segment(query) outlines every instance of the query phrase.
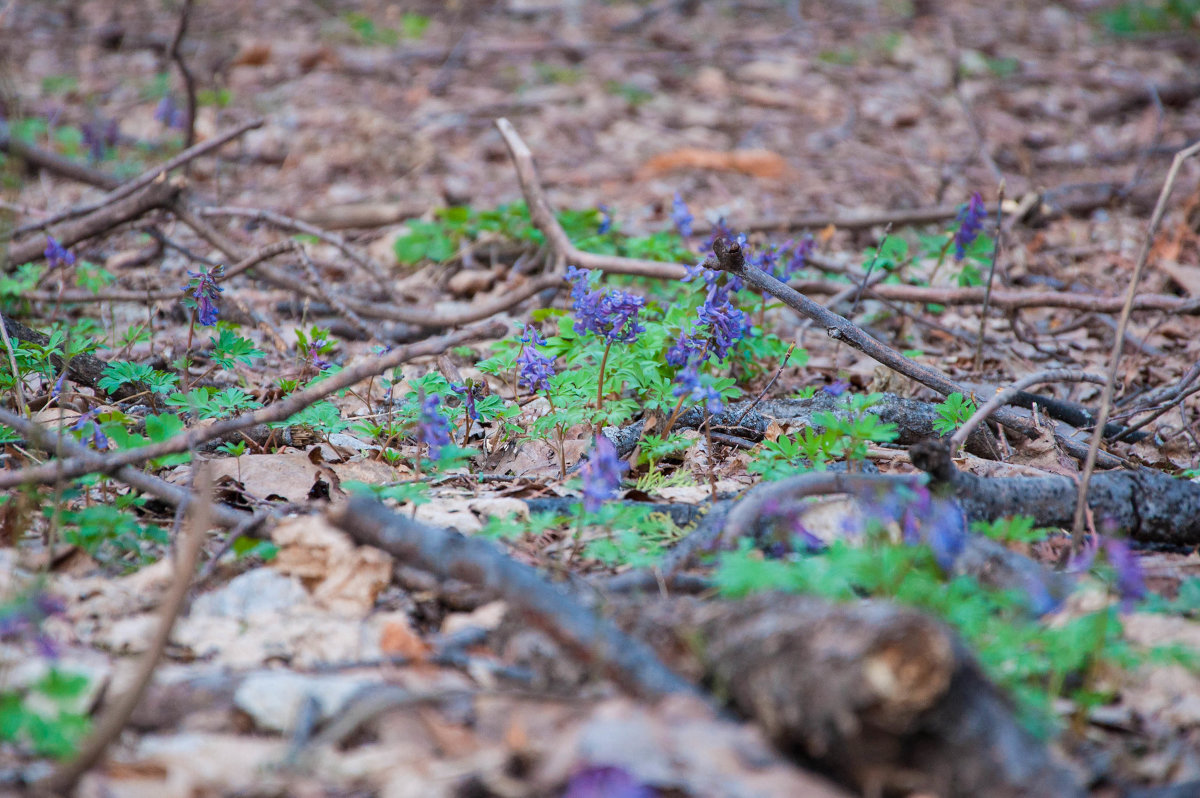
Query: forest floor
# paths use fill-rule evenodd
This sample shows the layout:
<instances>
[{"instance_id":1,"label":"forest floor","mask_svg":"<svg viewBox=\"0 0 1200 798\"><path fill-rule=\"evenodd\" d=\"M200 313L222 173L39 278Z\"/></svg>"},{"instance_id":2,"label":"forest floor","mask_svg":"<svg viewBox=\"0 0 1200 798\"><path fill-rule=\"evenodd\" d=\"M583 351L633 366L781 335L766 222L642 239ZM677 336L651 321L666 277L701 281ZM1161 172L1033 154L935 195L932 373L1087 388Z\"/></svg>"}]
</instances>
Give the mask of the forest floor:
<instances>
[{"instance_id":1,"label":"forest floor","mask_svg":"<svg viewBox=\"0 0 1200 798\"><path fill-rule=\"evenodd\" d=\"M0 226L7 248L0 288L5 345L0 362L0 790L76 790L79 795L1128 795L1200 779L1200 424L1200 159L1183 160L1153 239L1146 235L1175 153L1200 139L1200 34L1143 5L833 2L452 2L11 0L0 5ZM910 445L955 430L997 390L1048 369L1036 405L1000 409L951 461L959 472L1043 492L984 511L984 492L930 468L933 492L915 481ZM1072 498L1108 384L1116 432L1149 418L1136 440L1105 440L1094 480L1132 478L1132 493L1100 483L1072 555ZM773 289L732 286L737 233L748 262L842 315L822 316ZM230 134L161 178L157 165ZM380 499L396 513L384 520L360 495ZM866 332L898 358L884 367ZM444 529L492 542L473 549ZM715 271L679 279L704 258Z\"/></svg>"}]
</instances>

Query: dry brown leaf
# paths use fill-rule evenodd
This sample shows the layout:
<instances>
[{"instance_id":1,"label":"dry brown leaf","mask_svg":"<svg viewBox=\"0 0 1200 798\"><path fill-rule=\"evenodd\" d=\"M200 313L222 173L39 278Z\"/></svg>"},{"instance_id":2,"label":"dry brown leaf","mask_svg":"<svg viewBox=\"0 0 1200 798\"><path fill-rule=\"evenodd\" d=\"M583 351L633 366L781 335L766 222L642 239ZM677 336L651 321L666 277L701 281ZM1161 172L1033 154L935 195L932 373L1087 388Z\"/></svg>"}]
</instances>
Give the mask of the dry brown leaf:
<instances>
[{"instance_id":1,"label":"dry brown leaf","mask_svg":"<svg viewBox=\"0 0 1200 798\"><path fill-rule=\"evenodd\" d=\"M380 640L380 648L385 654L402 656L412 660L424 660L431 648L412 628L407 617L392 619L383 625Z\"/></svg>"},{"instance_id":2,"label":"dry brown leaf","mask_svg":"<svg viewBox=\"0 0 1200 798\"><path fill-rule=\"evenodd\" d=\"M369 546L356 547L345 533L333 527L321 516L305 516L284 521L272 531L272 540L281 548L270 566L279 573L300 578L310 589L314 600L321 607L350 616L361 617L370 612L378 595L391 580L392 558L380 550Z\"/></svg>"},{"instance_id":3,"label":"dry brown leaf","mask_svg":"<svg viewBox=\"0 0 1200 798\"><path fill-rule=\"evenodd\" d=\"M791 170L786 160L777 153L763 149L751 149L723 151L694 147L686 147L653 156L637 170L636 179L643 180L659 176L678 169L699 169L742 173L752 177L775 179L787 176Z\"/></svg>"}]
</instances>

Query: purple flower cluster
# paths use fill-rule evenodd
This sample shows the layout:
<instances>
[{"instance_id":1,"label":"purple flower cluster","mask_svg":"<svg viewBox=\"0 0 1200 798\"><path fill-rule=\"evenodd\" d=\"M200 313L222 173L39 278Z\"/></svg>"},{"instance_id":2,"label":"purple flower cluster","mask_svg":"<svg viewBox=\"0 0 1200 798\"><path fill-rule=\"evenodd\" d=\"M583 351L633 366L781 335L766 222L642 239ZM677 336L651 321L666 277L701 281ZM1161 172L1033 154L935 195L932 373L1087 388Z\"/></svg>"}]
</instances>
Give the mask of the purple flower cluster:
<instances>
[{"instance_id":1,"label":"purple flower cluster","mask_svg":"<svg viewBox=\"0 0 1200 798\"><path fill-rule=\"evenodd\" d=\"M588 512L596 512L604 502L614 497L619 487L623 472L629 468L628 464L618 458L616 450L611 441L606 436L600 435L595 440L593 450L587 461L580 470L583 482L584 509Z\"/></svg>"},{"instance_id":2,"label":"purple flower cluster","mask_svg":"<svg viewBox=\"0 0 1200 798\"><path fill-rule=\"evenodd\" d=\"M534 327L527 327L520 339L523 347L517 359L518 369L518 385L532 391L549 389L549 379L555 375L554 357L538 351L536 347L543 346L547 343Z\"/></svg>"},{"instance_id":3,"label":"purple flower cluster","mask_svg":"<svg viewBox=\"0 0 1200 798\"><path fill-rule=\"evenodd\" d=\"M611 231L613 224L613 220L610 209L605 204L601 204L596 208L600 216L600 221L597 228L597 235L604 235Z\"/></svg>"},{"instance_id":4,"label":"purple flower cluster","mask_svg":"<svg viewBox=\"0 0 1200 798\"><path fill-rule=\"evenodd\" d=\"M469 380L465 385L450 385L451 390L462 397L467 415L472 421L478 421L480 417L476 405L476 401L481 391L481 387Z\"/></svg>"},{"instance_id":5,"label":"purple flower cluster","mask_svg":"<svg viewBox=\"0 0 1200 798\"><path fill-rule=\"evenodd\" d=\"M197 311L197 320L203 326L214 326L218 320L219 310L217 303L220 294L223 290L215 281L223 276L223 266L219 265L208 271L194 272L188 271L191 280L182 290L191 292L191 296Z\"/></svg>"},{"instance_id":6,"label":"purple flower cluster","mask_svg":"<svg viewBox=\"0 0 1200 798\"><path fill-rule=\"evenodd\" d=\"M902 531L904 543L911 545L928 544L938 565L945 571L949 571L965 547L967 538L966 520L960 507L953 500L933 496L927 487L920 486L912 490L887 490L859 497L867 518L886 524L898 521Z\"/></svg>"},{"instance_id":7,"label":"purple flower cluster","mask_svg":"<svg viewBox=\"0 0 1200 798\"><path fill-rule=\"evenodd\" d=\"M39 630L41 626L47 618L61 614L66 608L58 598L44 592L36 590L11 602L0 605L0 641L11 642L30 634L34 634L37 647L41 655L50 658L57 657L57 651L52 641Z\"/></svg>"},{"instance_id":8,"label":"purple flower cluster","mask_svg":"<svg viewBox=\"0 0 1200 798\"><path fill-rule=\"evenodd\" d=\"M43 254L47 260L49 269L52 270L59 267L70 267L75 265L76 259L74 255L56 239L51 236L47 236L48 242Z\"/></svg>"},{"instance_id":9,"label":"purple flower cluster","mask_svg":"<svg viewBox=\"0 0 1200 798\"><path fill-rule=\"evenodd\" d=\"M691 281L698 277L704 280L707 289L706 298L698 310L698 325L696 330L690 333L684 333L668 353L668 362L678 367L693 355L698 355L706 349L722 362L731 348L749 332L750 327L747 315L733 304L732 297L737 288L733 281L721 283L719 272L704 268L702 263L688 267L684 282Z\"/></svg>"},{"instance_id":10,"label":"purple flower cluster","mask_svg":"<svg viewBox=\"0 0 1200 798\"><path fill-rule=\"evenodd\" d=\"M674 195L672 206L672 220L680 236L685 239L691 237L693 233L693 228L694 218L678 191Z\"/></svg>"},{"instance_id":11,"label":"purple flower cluster","mask_svg":"<svg viewBox=\"0 0 1200 798\"><path fill-rule=\"evenodd\" d=\"M619 767L611 766L589 766L571 777L562 798L654 798L657 791L639 781L627 771Z\"/></svg>"},{"instance_id":12,"label":"purple flower cluster","mask_svg":"<svg viewBox=\"0 0 1200 798\"><path fill-rule=\"evenodd\" d=\"M975 241L980 232L987 213L980 192L974 192L967 203L960 210L956 218L958 225L954 238L955 254L956 260L962 260L965 256L967 248Z\"/></svg>"},{"instance_id":13,"label":"purple flower cluster","mask_svg":"<svg viewBox=\"0 0 1200 798\"><path fill-rule=\"evenodd\" d=\"M1071 561L1067 570L1079 572L1087 571L1091 566L1099 550L1103 549L1106 559L1114 570L1117 582L1116 586L1124 608L1128 609L1135 602L1145 597L1146 588L1140 560L1123 539L1107 534L1098 536L1099 540L1091 539Z\"/></svg>"},{"instance_id":14,"label":"purple flower cluster","mask_svg":"<svg viewBox=\"0 0 1200 798\"><path fill-rule=\"evenodd\" d=\"M573 311L576 319L574 326L575 332L582 335L590 330L610 342L628 343L634 341L645 328L638 320L638 315L644 304L644 298L617 289L603 290L591 290L589 285L590 271L572 266L567 269L567 278L572 284Z\"/></svg>"},{"instance_id":15,"label":"purple flower cluster","mask_svg":"<svg viewBox=\"0 0 1200 798\"><path fill-rule=\"evenodd\" d=\"M157 105L153 118L165 127L181 130L186 127L187 119L186 111L177 104L174 97L168 94L161 99Z\"/></svg>"},{"instance_id":16,"label":"purple flower cluster","mask_svg":"<svg viewBox=\"0 0 1200 798\"><path fill-rule=\"evenodd\" d=\"M679 397L686 397L694 403L704 403L708 414L718 414L724 409L720 393L699 372L696 364L690 364L676 375L678 383L674 389L674 396Z\"/></svg>"},{"instance_id":17,"label":"purple flower cluster","mask_svg":"<svg viewBox=\"0 0 1200 798\"><path fill-rule=\"evenodd\" d=\"M115 146L119 140L119 126L116 120L97 119L84 125L81 130L83 143L88 148L89 158L93 163L103 160L107 150Z\"/></svg>"},{"instance_id":18,"label":"purple flower cluster","mask_svg":"<svg viewBox=\"0 0 1200 798\"><path fill-rule=\"evenodd\" d=\"M844 379L839 378L832 383L823 387L823 392L834 398L842 396L849 389L849 383Z\"/></svg>"},{"instance_id":19,"label":"purple flower cluster","mask_svg":"<svg viewBox=\"0 0 1200 798\"><path fill-rule=\"evenodd\" d=\"M99 424L96 420L97 408L93 408L81 416L74 425L70 427L70 431L81 433L81 438L94 448L101 451L108 449L108 439L101 429ZM90 432L85 432L90 424Z\"/></svg>"},{"instance_id":20,"label":"purple flower cluster","mask_svg":"<svg viewBox=\"0 0 1200 798\"><path fill-rule=\"evenodd\" d=\"M440 457L442 449L450 444L450 424L440 411L440 398L435 395L421 397L417 429L419 441L427 445L429 458L436 460Z\"/></svg>"}]
</instances>

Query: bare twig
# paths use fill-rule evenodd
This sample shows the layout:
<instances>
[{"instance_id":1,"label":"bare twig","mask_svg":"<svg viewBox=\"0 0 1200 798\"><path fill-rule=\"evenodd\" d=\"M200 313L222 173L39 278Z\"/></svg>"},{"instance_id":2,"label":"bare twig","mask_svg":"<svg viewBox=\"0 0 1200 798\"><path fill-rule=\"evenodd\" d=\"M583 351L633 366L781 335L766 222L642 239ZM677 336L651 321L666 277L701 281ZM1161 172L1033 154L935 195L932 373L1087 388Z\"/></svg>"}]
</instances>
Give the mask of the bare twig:
<instances>
[{"instance_id":1,"label":"bare twig","mask_svg":"<svg viewBox=\"0 0 1200 798\"><path fill-rule=\"evenodd\" d=\"M385 550L406 564L426 570L441 578L460 578L486 591L498 594L565 645L582 660L597 664L615 681L638 696L655 699L671 693L698 694L694 686L664 666L645 644L626 636L610 622L584 606L559 587L542 577L532 566L515 561L491 542L429 527L406 516L389 511L377 501L355 497L332 512L331 521L358 541Z\"/></svg>"},{"instance_id":2,"label":"bare twig","mask_svg":"<svg viewBox=\"0 0 1200 798\"><path fill-rule=\"evenodd\" d=\"M207 465L197 470L196 487L200 500L195 503L189 530L176 550L176 565L174 577L160 606L160 622L154 638L138 663L131 687L105 710L89 737L85 740L76 756L34 786L38 792L49 794L68 794L84 774L100 761L106 750L124 728L150 681L164 650L191 583L199 552L210 522L211 482Z\"/></svg>"},{"instance_id":3,"label":"bare twig","mask_svg":"<svg viewBox=\"0 0 1200 798\"><path fill-rule=\"evenodd\" d=\"M348 244L344 238L295 218L267 209L226 206L209 206L197 208L194 213L201 218L220 217L232 217L252 219L268 223L285 229L310 235L336 248L349 259L370 273L387 296L392 296L393 292L385 269L373 259L359 252Z\"/></svg>"},{"instance_id":4,"label":"bare twig","mask_svg":"<svg viewBox=\"0 0 1200 798\"><path fill-rule=\"evenodd\" d=\"M22 381L15 357L14 349L2 314L0 314L0 332L7 355L9 365L13 379L13 388L17 402L19 412L21 416L27 415L27 408L22 385Z\"/></svg>"},{"instance_id":5,"label":"bare twig","mask_svg":"<svg viewBox=\"0 0 1200 798\"><path fill-rule=\"evenodd\" d=\"M112 204L98 209L59 229L56 238L65 246L71 246L79 242L110 231L119 225L137 218L154 209L167 207L182 189L182 184L172 179L151 183L142 190ZM19 264L41 260L44 256L45 242L35 239L12 246L8 252L8 262Z\"/></svg>"},{"instance_id":6,"label":"bare twig","mask_svg":"<svg viewBox=\"0 0 1200 798\"><path fill-rule=\"evenodd\" d=\"M1116 383L1121 354L1125 344L1125 335L1143 270L1147 262L1155 235L1162 220L1167 202L1183 162L1200 150L1200 141L1180 151L1174 158L1151 218L1143 245L1131 279L1119 321L1110 360L1108 378L1103 389L1095 427L1088 448L1080 483L1072 528L1072 550L1078 551L1082 544L1087 505L1087 488L1096 464L1105 426L1109 416Z\"/></svg>"},{"instance_id":7,"label":"bare twig","mask_svg":"<svg viewBox=\"0 0 1200 798\"><path fill-rule=\"evenodd\" d=\"M189 0L184 0L180 12L178 26L168 52L169 57L176 65L183 80L187 101L187 115L185 137L185 147L191 147L195 142L195 126L197 106L197 97L195 81L182 55L181 46L186 33L193 1Z\"/></svg>"},{"instance_id":8,"label":"bare twig","mask_svg":"<svg viewBox=\"0 0 1200 798\"><path fill-rule=\"evenodd\" d=\"M981 367L982 350L985 338L987 314L989 308L997 262L1001 251L1004 228L1003 223L1003 206L1005 194L1005 184L1002 178L998 190L997 207L997 229L984 296L983 305L980 312L980 320L979 335L973 361L973 367L975 371L979 371Z\"/></svg>"},{"instance_id":9,"label":"bare twig","mask_svg":"<svg viewBox=\"0 0 1200 798\"><path fill-rule=\"evenodd\" d=\"M80 204L44 219L21 226L12 231L11 236L15 238L32 231L42 229L93 212L124 198L149 185L161 176L189 162L223 146L227 143L264 124L264 120L260 118L245 123L225 133L191 147L165 162L145 172L136 178L123 184L104 196L92 202Z\"/></svg>"},{"instance_id":10,"label":"bare twig","mask_svg":"<svg viewBox=\"0 0 1200 798\"><path fill-rule=\"evenodd\" d=\"M92 471L101 472L108 470L106 455L83 446L68 436L53 432L38 424L0 407L0 422L10 427L23 437L44 451L67 455L73 461L79 461L89 464ZM126 464L112 472L112 477L139 491L155 497L172 506L185 508L194 495L185 488L169 483ZM251 517L246 513L217 503L212 510L214 521L223 527L237 528Z\"/></svg>"},{"instance_id":11,"label":"bare twig","mask_svg":"<svg viewBox=\"0 0 1200 798\"><path fill-rule=\"evenodd\" d=\"M968 391L939 371L915 361L877 340L847 319L832 312L759 269L746 267L744 255L739 245L722 238L714 244L715 257L706 262L710 267L725 270L740 276L748 286L760 291L769 292L802 315L811 319L825 329L827 335L835 340L844 340L851 346L891 369L924 385L944 396L957 392L967 395ZM1038 431L1028 420L1007 408L1001 408L993 413L999 423L1027 437L1038 437ZM1056 440L1071 456L1081 459L1086 455L1086 447L1067 437L1056 434ZM1108 463L1119 464L1119 460L1109 454Z\"/></svg>"},{"instance_id":12,"label":"bare twig","mask_svg":"<svg viewBox=\"0 0 1200 798\"><path fill-rule=\"evenodd\" d=\"M679 265L638 259L598 255L581 251L576 248L558 222L538 179L531 151L507 119L499 118L495 123L509 150L533 223L545 236L555 258L554 272L561 272L568 263L584 268L592 268L607 272L665 279L680 279L686 275L685 267Z\"/></svg>"},{"instance_id":13,"label":"bare twig","mask_svg":"<svg viewBox=\"0 0 1200 798\"><path fill-rule=\"evenodd\" d=\"M1075 370L1060 370L1050 369L1026 376L1007 388L999 391L981 406L976 411L950 439L949 446L952 455L957 452L979 425L983 423L992 412L1010 402L1017 394L1034 385L1052 382L1087 382L1102 384L1106 381L1104 377Z\"/></svg>"},{"instance_id":14,"label":"bare twig","mask_svg":"<svg viewBox=\"0 0 1200 798\"><path fill-rule=\"evenodd\" d=\"M218 421L206 427L195 427L159 443L106 453L100 462L91 457L73 456L66 460L0 473L0 488L19 485L53 482L60 474L65 480L89 473L110 473L126 466L166 455L195 449L206 442L258 424L282 421L331 394L417 357L435 354L473 340L502 337L508 328L502 322L492 322L395 349L337 373L264 408ZM7 424L4 413L0 410L0 420Z\"/></svg>"}]
</instances>

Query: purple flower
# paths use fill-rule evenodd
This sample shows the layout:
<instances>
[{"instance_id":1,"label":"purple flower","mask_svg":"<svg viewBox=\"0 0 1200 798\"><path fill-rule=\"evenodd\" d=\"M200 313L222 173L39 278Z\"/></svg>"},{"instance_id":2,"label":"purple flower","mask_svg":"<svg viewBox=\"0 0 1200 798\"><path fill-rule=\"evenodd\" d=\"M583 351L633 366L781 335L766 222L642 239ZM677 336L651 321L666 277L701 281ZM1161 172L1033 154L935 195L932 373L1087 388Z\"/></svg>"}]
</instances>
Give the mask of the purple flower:
<instances>
[{"instance_id":1,"label":"purple flower","mask_svg":"<svg viewBox=\"0 0 1200 798\"><path fill-rule=\"evenodd\" d=\"M191 303L197 310L197 321L203 326L215 326L219 313L217 302L219 298L218 294L224 291L215 281L223 276L223 266L219 265L208 271L195 272L187 271L192 280L182 290L191 292Z\"/></svg>"},{"instance_id":2,"label":"purple flower","mask_svg":"<svg viewBox=\"0 0 1200 798\"><path fill-rule=\"evenodd\" d=\"M815 247L815 240L811 235L807 235L795 246L790 257L783 267L781 281L786 282L807 265L807 260L812 254ZM783 251L787 250L786 244Z\"/></svg>"},{"instance_id":3,"label":"purple flower","mask_svg":"<svg viewBox=\"0 0 1200 798\"><path fill-rule=\"evenodd\" d=\"M74 425L70 427L70 431L81 433L80 440L86 441L97 450L104 450L108 448L108 440L95 419L98 409L94 408L81 416ZM83 434L89 426L91 431Z\"/></svg>"},{"instance_id":4,"label":"purple flower","mask_svg":"<svg viewBox=\"0 0 1200 798\"><path fill-rule=\"evenodd\" d=\"M1102 543L1108 561L1115 571L1117 580L1117 589L1125 609L1146 596L1146 588L1139 558L1123 539L1105 535Z\"/></svg>"},{"instance_id":5,"label":"purple flower","mask_svg":"<svg viewBox=\"0 0 1200 798\"><path fill-rule=\"evenodd\" d=\"M681 371L677 376L679 383L674 389L674 396L679 397L687 396L690 401L698 404L703 402L709 414L718 414L724 409L720 394L709 382L704 380L693 364Z\"/></svg>"},{"instance_id":6,"label":"purple flower","mask_svg":"<svg viewBox=\"0 0 1200 798\"><path fill-rule=\"evenodd\" d=\"M954 237L955 254L956 260L962 260L965 256L966 250L975 240L981 231L983 222L986 217L986 210L981 195L975 191L967 202L960 210L956 218L959 226Z\"/></svg>"},{"instance_id":7,"label":"purple flower","mask_svg":"<svg viewBox=\"0 0 1200 798\"><path fill-rule=\"evenodd\" d=\"M43 253L48 263L48 268L52 270L61 266L67 267L74 266L76 262L75 256L55 238L51 236L47 236L48 243Z\"/></svg>"},{"instance_id":8,"label":"purple flower","mask_svg":"<svg viewBox=\"0 0 1200 798\"><path fill-rule=\"evenodd\" d=\"M656 790L640 782L624 769L613 766L589 766L573 775L567 785L563 798L654 798L657 794Z\"/></svg>"},{"instance_id":9,"label":"purple flower","mask_svg":"<svg viewBox=\"0 0 1200 798\"><path fill-rule=\"evenodd\" d=\"M55 658L58 652L54 642L39 630L46 619L62 613L66 607L60 599L40 590L36 590L13 601L0 606L0 640L12 641L33 632L34 643L40 655L49 658Z\"/></svg>"},{"instance_id":10,"label":"purple flower","mask_svg":"<svg viewBox=\"0 0 1200 798\"><path fill-rule=\"evenodd\" d=\"M700 327L706 331L710 342L709 349L719 361L723 361L732 347L745 337L750 328L749 322L745 313L734 306L730 299L730 294L726 287L715 285L710 287L704 303L699 307L698 314Z\"/></svg>"},{"instance_id":11,"label":"purple flower","mask_svg":"<svg viewBox=\"0 0 1200 798\"><path fill-rule=\"evenodd\" d=\"M574 324L575 332L581 335L589 331L607 339L610 343L617 342L628 343L634 341L645 328L638 320L638 314L644 305L644 298L617 289L603 290L591 290L589 285L590 271L569 267L566 277L572 281L573 310L576 320Z\"/></svg>"},{"instance_id":12,"label":"purple flower","mask_svg":"<svg viewBox=\"0 0 1200 798\"><path fill-rule=\"evenodd\" d=\"M823 392L835 398L843 395L849 387L848 381L841 379L837 379L834 383L827 385L822 388Z\"/></svg>"},{"instance_id":13,"label":"purple flower","mask_svg":"<svg viewBox=\"0 0 1200 798\"><path fill-rule=\"evenodd\" d=\"M420 399L420 411L418 419L418 439L427 445L429 458L436 460L440 457L442 448L450 444L450 424L440 411L440 398L434 394Z\"/></svg>"},{"instance_id":14,"label":"purple flower","mask_svg":"<svg viewBox=\"0 0 1200 798\"><path fill-rule=\"evenodd\" d=\"M89 158L92 162L103 160L107 150L115 146L119 139L119 127L116 120L109 120L97 119L82 126L82 137L84 145L88 148Z\"/></svg>"},{"instance_id":15,"label":"purple flower","mask_svg":"<svg viewBox=\"0 0 1200 798\"><path fill-rule=\"evenodd\" d=\"M612 228L613 222L610 210L605 204L600 204L597 209L600 215L600 222L597 229L597 235L603 235L609 232Z\"/></svg>"},{"instance_id":16,"label":"purple flower","mask_svg":"<svg viewBox=\"0 0 1200 798\"><path fill-rule=\"evenodd\" d=\"M532 391L549 389L549 379L555 375L554 356L537 351L536 347L545 345L545 341L533 327L528 327L520 339L524 346L517 359L518 369L518 385Z\"/></svg>"},{"instance_id":17,"label":"purple flower","mask_svg":"<svg viewBox=\"0 0 1200 798\"><path fill-rule=\"evenodd\" d=\"M450 385L451 390L463 397L466 412L469 418L473 421L478 421L480 417L475 403L480 388L471 381L469 379L465 385Z\"/></svg>"},{"instance_id":18,"label":"purple flower","mask_svg":"<svg viewBox=\"0 0 1200 798\"><path fill-rule=\"evenodd\" d=\"M55 382L52 392L52 397L56 399L60 396L63 388L66 375L65 369L63 372Z\"/></svg>"},{"instance_id":19,"label":"purple flower","mask_svg":"<svg viewBox=\"0 0 1200 798\"><path fill-rule=\"evenodd\" d=\"M619 487L623 472L629 468L628 464L618 458L616 450L611 441L605 436L601 435L596 438L592 453L580 470L583 482L584 510L589 513L596 512L604 502L614 497Z\"/></svg>"},{"instance_id":20,"label":"purple flower","mask_svg":"<svg viewBox=\"0 0 1200 798\"><path fill-rule=\"evenodd\" d=\"M681 237L686 239L692 236L694 218L678 191L674 195L672 206L672 219L675 226Z\"/></svg>"},{"instance_id":21,"label":"purple flower","mask_svg":"<svg viewBox=\"0 0 1200 798\"><path fill-rule=\"evenodd\" d=\"M698 358L705 350L705 341L693 334L681 333L675 344L668 348L665 358L668 364L677 368L683 368L694 358Z\"/></svg>"},{"instance_id":22,"label":"purple flower","mask_svg":"<svg viewBox=\"0 0 1200 798\"><path fill-rule=\"evenodd\" d=\"M186 126L186 113L184 109L178 106L173 96L168 94L161 99L157 105L154 115L154 119L166 127L183 130Z\"/></svg>"}]
</instances>

